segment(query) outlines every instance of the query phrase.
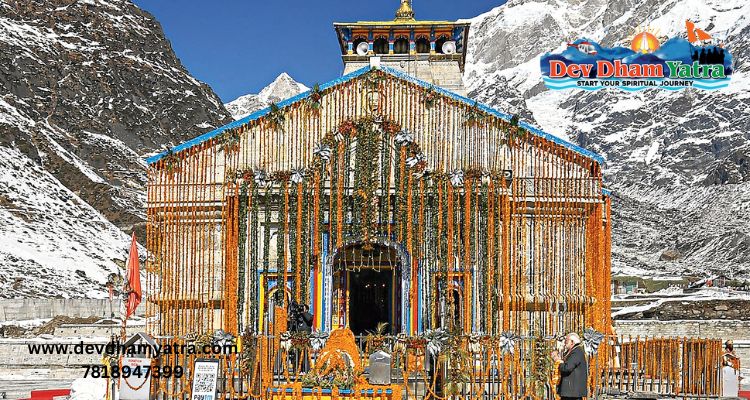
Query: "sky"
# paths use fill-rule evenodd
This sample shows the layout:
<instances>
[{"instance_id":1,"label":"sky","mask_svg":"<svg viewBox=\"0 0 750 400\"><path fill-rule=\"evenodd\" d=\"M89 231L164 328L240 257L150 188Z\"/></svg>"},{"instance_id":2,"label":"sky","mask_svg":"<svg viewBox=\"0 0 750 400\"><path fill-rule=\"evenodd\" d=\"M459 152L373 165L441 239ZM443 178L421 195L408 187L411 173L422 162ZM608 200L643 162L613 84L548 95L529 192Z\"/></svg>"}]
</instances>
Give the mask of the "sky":
<instances>
[{"instance_id":1,"label":"sky","mask_svg":"<svg viewBox=\"0 0 750 400\"><path fill-rule=\"evenodd\" d=\"M287 0L184 0L176 1L154 0L134 0L135 4L154 15L161 25L175 52L183 64L194 77L210 85L223 101L227 102L247 93L257 93L271 82L282 72L286 72L296 80L309 86L329 81L341 75L343 68L337 40L332 26L333 22L351 22L361 20L392 20L400 0ZM413 0L413 6L417 19L430 20L454 20L474 17L504 3L504 0Z\"/></svg>"}]
</instances>

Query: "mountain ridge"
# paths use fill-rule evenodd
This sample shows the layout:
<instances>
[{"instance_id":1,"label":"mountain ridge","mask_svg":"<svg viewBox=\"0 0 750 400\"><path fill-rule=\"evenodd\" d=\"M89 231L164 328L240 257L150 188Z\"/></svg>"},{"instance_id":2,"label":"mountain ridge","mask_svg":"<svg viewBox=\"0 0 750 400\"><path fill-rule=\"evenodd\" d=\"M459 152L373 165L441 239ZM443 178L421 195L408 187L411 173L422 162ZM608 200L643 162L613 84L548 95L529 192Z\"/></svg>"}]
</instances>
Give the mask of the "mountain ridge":
<instances>
[{"instance_id":1,"label":"mountain ridge","mask_svg":"<svg viewBox=\"0 0 750 400\"><path fill-rule=\"evenodd\" d=\"M241 119L256 111L283 100L309 90L308 87L296 81L285 72L281 72L269 85L264 88L257 94L247 94L239 97L225 104L226 109L230 112L235 120Z\"/></svg>"},{"instance_id":2,"label":"mountain ridge","mask_svg":"<svg viewBox=\"0 0 750 400\"><path fill-rule=\"evenodd\" d=\"M208 86L192 77L175 55L158 22L149 14L127 0L55 0L43 2L4 0L0 4L0 153L0 225L0 259L4 267L0 271L0 297L104 297L107 292L103 284L110 273L121 273L129 243L127 232L135 231L141 239L145 238L146 165L142 156L187 139L231 120L218 97Z\"/></svg>"},{"instance_id":3,"label":"mountain ridge","mask_svg":"<svg viewBox=\"0 0 750 400\"><path fill-rule=\"evenodd\" d=\"M642 274L695 274L726 273L747 276L750 271L750 171L750 119L747 112L750 102L747 58L750 35L750 5L738 0L724 2L631 0L627 2L592 0L576 2L549 2L530 0L513 0L473 19L465 79L471 96L490 105L521 116L545 130L605 156L605 182L613 192L613 268L616 273ZM691 89L675 92L650 89L633 94L607 88L596 92L546 90L542 82L539 61L541 55L562 50L567 42L586 37L608 46L626 45L634 27L656 29L664 36L684 36L685 19L691 20L725 43L735 58L735 70L728 88L712 92ZM672 260L664 256L667 251L680 256Z\"/></svg>"},{"instance_id":4,"label":"mountain ridge","mask_svg":"<svg viewBox=\"0 0 750 400\"><path fill-rule=\"evenodd\" d=\"M549 2L537 0L514 0L473 18L465 78L470 97L526 120L555 135L605 156L605 183L613 192L613 269L620 274L704 275L718 273L746 276L750 270L750 128L750 69L746 61L750 54L750 7L740 1L654 0ZM127 0L58 0L42 3L6 0L0 3L0 134L0 234L8 240L0 242L0 297L105 297L104 281L109 273L122 272L131 230L144 238L146 166L145 157L308 89L284 72L259 93L242 96L224 105L208 86L192 77L174 54L156 19ZM624 44L635 26L651 25L672 36L681 35L687 17L724 42L735 58L735 69L730 86L715 93L687 90L675 93L650 90L631 94L607 89L593 93L548 91L541 80L539 57L546 52L562 50L567 42L584 35L605 45Z\"/></svg>"}]
</instances>

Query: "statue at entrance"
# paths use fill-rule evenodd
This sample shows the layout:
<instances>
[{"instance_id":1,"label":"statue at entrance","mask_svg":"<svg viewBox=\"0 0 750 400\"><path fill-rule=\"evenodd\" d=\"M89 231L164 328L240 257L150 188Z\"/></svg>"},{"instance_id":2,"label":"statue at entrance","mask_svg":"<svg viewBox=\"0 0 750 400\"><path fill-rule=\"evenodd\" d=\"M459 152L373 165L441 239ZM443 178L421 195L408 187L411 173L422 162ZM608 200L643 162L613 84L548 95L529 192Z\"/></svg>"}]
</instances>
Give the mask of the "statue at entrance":
<instances>
[{"instance_id":1,"label":"statue at entrance","mask_svg":"<svg viewBox=\"0 0 750 400\"><path fill-rule=\"evenodd\" d=\"M291 301L289 306L288 319L288 327L290 332L305 332L310 333L312 330L313 317L309 310L309 306L306 304L299 304L295 301Z\"/></svg>"}]
</instances>

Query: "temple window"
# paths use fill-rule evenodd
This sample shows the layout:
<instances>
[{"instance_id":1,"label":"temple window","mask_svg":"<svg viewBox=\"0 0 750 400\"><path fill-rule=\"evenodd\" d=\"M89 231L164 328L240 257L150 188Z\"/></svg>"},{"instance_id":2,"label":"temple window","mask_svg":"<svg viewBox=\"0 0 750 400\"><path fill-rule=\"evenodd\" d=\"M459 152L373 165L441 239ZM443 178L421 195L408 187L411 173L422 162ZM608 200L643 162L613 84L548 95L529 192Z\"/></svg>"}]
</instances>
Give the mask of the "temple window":
<instances>
[{"instance_id":1,"label":"temple window","mask_svg":"<svg viewBox=\"0 0 750 400\"><path fill-rule=\"evenodd\" d=\"M408 39L404 38L399 38L395 40L394 45L394 53L397 54L408 54L409 52L409 43Z\"/></svg>"},{"instance_id":2,"label":"temple window","mask_svg":"<svg viewBox=\"0 0 750 400\"><path fill-rule=\"evenodd\" d=\"M430 43L428 39L424 37L421 37L416 40L416 52L422 54L429 53L430 51Z\"/></svg>"},{"instance_id":3,"label":"temple window","mask_svg":"<svg viewBox=\"0 0 750 400\"><path fill-rule=\"evenodd\" d=\"M388 42L386 38L379 38L374 41L373 46L373 50L375 54L388 54L389 50Z\"/></svg>"}]
</instances>

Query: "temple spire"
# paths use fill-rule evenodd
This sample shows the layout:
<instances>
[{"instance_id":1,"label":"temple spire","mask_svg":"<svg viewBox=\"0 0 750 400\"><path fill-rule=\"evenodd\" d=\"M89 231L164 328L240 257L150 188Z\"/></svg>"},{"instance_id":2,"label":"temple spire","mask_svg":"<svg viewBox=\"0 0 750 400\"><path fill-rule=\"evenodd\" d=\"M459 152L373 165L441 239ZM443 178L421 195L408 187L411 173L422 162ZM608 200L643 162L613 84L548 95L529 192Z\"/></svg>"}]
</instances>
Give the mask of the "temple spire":
<instances>
[{"instance_id":1,"label":"temple spire","mask_svg":"<svg viewBox=\"0 0 750 400\"><path fill-rule=\"evenodd\" d=\"M401 4L399 8L396 12L396 16L395 21L415 21L415 14L412 8L409 0L401 0Z\"/></svg>"}]
</instances>

